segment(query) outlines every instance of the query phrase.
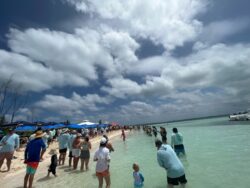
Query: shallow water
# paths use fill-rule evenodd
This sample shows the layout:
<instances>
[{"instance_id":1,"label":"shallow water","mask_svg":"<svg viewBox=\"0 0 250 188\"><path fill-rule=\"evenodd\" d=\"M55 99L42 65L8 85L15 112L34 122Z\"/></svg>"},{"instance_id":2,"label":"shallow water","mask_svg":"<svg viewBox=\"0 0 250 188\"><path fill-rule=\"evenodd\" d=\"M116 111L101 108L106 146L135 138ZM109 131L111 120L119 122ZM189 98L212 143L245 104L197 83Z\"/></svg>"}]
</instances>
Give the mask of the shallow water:
<instances>
[{"instance_id":1,"label":"shallow water","mask_svg":"<svg viewBox=\"0 0 250 188\"><path fill-rule=\"evenodd\" d=\"M171 131L173 127L177 127L184 137L184 143L187 155L187 160L182 159L186 172L189 188L246 188L250 187L250 180L249 176L250 172L250 143L249 139L250 127L250 122L229 122L226 116L221 118L217 118L171 123L166 125L168 133L168 140L170 140ZM115 151L111 155L112 159L110 165L112 188L133 188L132 165L136 161L140 166L140 170L143 174L145 178L145 183L144 188L166 188L166 174L165 170L159 167L156 160L156 149L154 146L154 137L149 137L141 131L133 131L127 135L127 139L125 144L120 137L112 141ZM60 176L56 178L44 179L40 179L34 183L36 188L54 187L89 188L98 188L98 181L94 175L95 171L95 165L91 155L90 171L81 173L69 171L66 167L59 170Z\"/></svg>"}]
</instances>

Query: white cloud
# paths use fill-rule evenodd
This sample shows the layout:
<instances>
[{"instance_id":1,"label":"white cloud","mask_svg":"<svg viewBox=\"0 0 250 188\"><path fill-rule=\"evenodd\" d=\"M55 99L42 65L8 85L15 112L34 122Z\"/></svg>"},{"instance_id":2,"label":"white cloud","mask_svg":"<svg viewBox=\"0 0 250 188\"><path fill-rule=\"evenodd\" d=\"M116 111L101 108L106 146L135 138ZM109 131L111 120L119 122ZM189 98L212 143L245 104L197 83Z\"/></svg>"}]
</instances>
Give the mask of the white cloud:
<instances>
[{"instance_id":1,"label":"white cloud","mask_svg":"<svg viewBox=\"0 0 250 188\"><path fill-rule=\"evenodd\" d=\"M56 112L59 114L75 118L83 116L85 114L90 111L92 112L101 110L103 108L101 107L97 107L97 105L106 105L110 103L111 101L112 100L107 97L100 97L99 95L95 94L88 94L85 96L81 96L78 94L74 92L70 98L64 97L66 96L54 95L45 95L45 96L41 101L37 102L35 106L38 108L40 108L44 109L48 111Z\"/></svg>"},{"instance_id":2,"label":"white cloud","mask_svg":"<svg viewBox=\"0 0 250 188\"><path fill-rule=\"evenodd\" d=\"M133 75L161 75L162 71L165 67L169 66L169 64L176 61L176 59L175 59L168 54L164 54L161 56L156 56L150 57L137 61L134 66L130 66L128 69L127 73Z\"/></svg>"},{"instance_id":3,"label":"white cloud","mask_svg":"<svg viewBox=\"0 0 250 188\"><path fill-rule=\"evenodd\" d=\"M104 1L96 0L66 0L71 4L75 6L77 10L81 11L99 19L101 23L104 20L108 20L108 23L114 27L128 31L132 35L138 37L148 38L158 44L160 43L169 49L173 49L177 46L181 46L185 42L194 39L200 31L202 27L202 23L195 19L195 16L206 9L207 1L203 0L158 0L154 1L146 0L125 0L127 1L119 0L108 0Z\"/></svg>"},{"instance_id":4,"label":"white cloud","mask_svg":"<svg viewBox=\"0 0 250 188\"><path fill-rule=\"evenodd\" d=\"M85 40L76 35L68 34L63 32L51 31L47 29L28 29L23 32L15 29L11 29L8 42L10 47L14 52L26 54L31 58L37 61L43 62L47 67L49 67L55 71L63 72L68 78L69 82L74 83L80 85L87 85L89 80L93 80L97 79L97 75L94 65L96 60L95 55L97 55L105 61L107 55L100 47L95 41Z\"/></svg>"},{"instance_id":5,"label":"white cloud","mask_svg":"<svg viewBox=\"0 0 250 188\"><path fill-rule=\"evenodd\" d=\"M66 83L66 81L64 77L63 77L62 73L52 70L49 68L44 67L43 65L33 61L29 58L15 53L4 51L6 50L0 50L0 78L3 80L7 80L11 78L14 82L22 85L22 89L33 91L39 91L47 89L51 89L54 86L61 86L65 80Z\"/></svg>"},{"instance_id":6,"label":"white cloud","mask_svg":"<svg viewBox=\"0 0 250 188\"><path fill-rule=\"evenodd\" d=\"M218 89L224 92L225 97L232 96L229 98L240 96L245 98L250 91L246 86L250 81L249 74L250 76L250 69L248 68L250 64L250 46L248 45L240 44L229 46L222 44L218 44L211 47L204 48L184 58L177 58L173 61L162 66L162 72L160 76L146 76L144 83L140 84L127 78L125 79L121 77L109 80L110 87L103 87L103 90L107 91L108 93L117 97L132 97L157 96L161 98L173 95L172 94L185 91L190 92L197 90L207 89L216 92ZM154 63L150 64L154 69ZM158 58L161 64L162 59ZM228 101L228 98L223 99ZM188 96L187 93L184 95Z\"/></svg>"},{"instance_id":7,"label":"white cloud","mask_svg":"<svg viewBox=\"0 0 250 188\"><path fill-rule=\"evenodd\" d=\"M13 29L11 29L8 38L9 38L8 42L11 49L16 53L24 54L29 57L30 63L33 66L40 66L43 70L48 70L48 75L51 71L51 77L55 73L55 78L58 82L58 84L53 84L46 87L38 88L38 90L42 90L50 88L54 86L60 86L62 87L67 85L78 86L89 86L89 82L98 80L98 75L97 68L100 67L102 68L106 77L111 77L115 75L125 74L126 71L137 59L134 53L139 46L137 42L126 33L115 31L107 27L106 27L98 31L86 28L76 29L74 34L70 34L63 32L53 31L46 29L28 29L24 31ZM36 68L34 67L33 71L36 72ZM36 62L41 62L41 64L35 63Z\"/></svg>"},{"instance_id":8,"label":"white cloud","mask_svg":"<svg viewBox=\"0 0 250 188\"><path fill-rule=\"evenodd\" d=\"M204 41L206 43L212 44L216 43L221 42L225 39L242 31L248 27L250 26L250 22L249 19L242 18L240 19L233 19L229 20L215 21L205 26L204 27L202 32L200 36L199 35L200 40Z\"/></svg>"},{"instance_id":9,"label":"white cloud","mask_svg":"<svg viewBox=\"0 0 250 188\"><path fill-rule=\"evenodd\" d=\"M122 77L118 77L116 78L115 78L107 80L107 81L111 87L103 86L101 89L111 95L120 98L124 98L128 95L135 95L139 94L141 89L137 82L133 81L129 79L126 79Z\"/></svg>"}]
</instances>

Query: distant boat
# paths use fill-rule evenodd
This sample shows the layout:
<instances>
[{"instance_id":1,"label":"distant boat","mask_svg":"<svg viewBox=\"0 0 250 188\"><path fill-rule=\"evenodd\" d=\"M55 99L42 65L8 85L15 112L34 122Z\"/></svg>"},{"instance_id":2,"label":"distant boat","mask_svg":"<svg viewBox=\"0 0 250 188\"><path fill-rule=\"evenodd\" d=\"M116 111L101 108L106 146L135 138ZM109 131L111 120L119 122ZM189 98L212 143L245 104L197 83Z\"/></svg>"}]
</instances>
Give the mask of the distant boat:
<instances>
[{"instance_id":1,"label":"distant boat","mask_svg":"<svg viewBox=\"0 0 250 188\"><path fill-rule=\"evenodd\" d=\"M229 116L229 120L232 121L246 121L250 120L250 111L246 111L244 112L235 113L230 115Z\"/></svg>"}]
</instances>

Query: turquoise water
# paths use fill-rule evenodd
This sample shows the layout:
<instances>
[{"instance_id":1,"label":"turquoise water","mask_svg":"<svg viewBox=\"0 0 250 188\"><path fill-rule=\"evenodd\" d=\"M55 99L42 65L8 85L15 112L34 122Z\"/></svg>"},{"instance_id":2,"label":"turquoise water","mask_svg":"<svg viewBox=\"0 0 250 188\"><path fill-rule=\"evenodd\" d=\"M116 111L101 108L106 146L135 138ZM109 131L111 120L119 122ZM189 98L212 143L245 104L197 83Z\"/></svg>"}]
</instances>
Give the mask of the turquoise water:
<instances>
[{"instance_id":1,"label":"turquoise water","mask_svg":"<svg viewBox=\"0 0 250 188\"><path fill-rule=\"evenodd\" d=\"M186 172L189 188L250 188L250 143L249 139L250 127L250 122L229 122L226 116L221 118L216 118L190 121L171 123L165 125L168 132L168 140L170 140L171 131L173 127L177 127L184 137L184 143L187 154L187 160L182 159ZM133 188L132 165L135 161L139 164L140 170L143 174L145 178L145 184L144 188L166 188L166 174L165 170L159 167L156 160L156 149L154 146L154 137L149 137L141 131L133 131L127 134L127 139L125 143L118 137L112 141L116 152L111 154L112 159L110 165L112 188ZM68 171L68 168L59 168L59 178L39 179L35 183L35 187L61 187L98 188L98 181L94 175L95 171L95 165L91 157L90 171L84 173Z\"/></svg>"}]
</instances>

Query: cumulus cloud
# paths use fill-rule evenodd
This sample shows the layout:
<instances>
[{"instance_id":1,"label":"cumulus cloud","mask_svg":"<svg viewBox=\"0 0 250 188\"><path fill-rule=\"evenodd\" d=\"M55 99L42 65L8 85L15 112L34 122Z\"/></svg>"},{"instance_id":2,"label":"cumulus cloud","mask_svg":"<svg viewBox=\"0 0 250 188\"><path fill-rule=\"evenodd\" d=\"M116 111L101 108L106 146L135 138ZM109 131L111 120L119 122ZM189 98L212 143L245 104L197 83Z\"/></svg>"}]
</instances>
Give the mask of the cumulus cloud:
<instances>
[{"instance_id":1,"label":"cumulus cloud","mask_svg":"<svg viewBox=\"0 0 250 188\"><path fill-rule=\"evenodd\" d=\"M157 95L163 97L163 98L170 95L175 92L200 90L208 88L215 88L220 89L227 93L233 94L234 97L242 93L241 97L247 94L246 90L250 91L244 86L250 82L249 78L250 69L246 68L250 65L249 59L250 55L250 45L239 44L230 46L223 44L218 44L201 50L200 50L195 53L183 58L178 58L175 60L162 66L162 72L160 76L146 76L144 83L140 84L129 79L117 78L109 80L110 88L105 87L102 89L113 95L118 97L133 96L141 97L151 93L151 95ZM151 64L152 68L155 66Z\"/></svg>"},{"instance_id":2,"label":"cumulus cloud","mask_svg":"<svg viewBox=\"0 0 250 188\"><path fill-rule=\"evenodd\" d=\"M110 86L111 87L104 86L100 89L106 92L110 95L114 96L118 98L124 98L127 96L135 95L139 94L141 89L138 83L129 79L126 79L122 77L118 77L107 80L107 81Z\"/></svg>"},{"instance_id":3,"label":"cumulus cloud","mask_svg":"<svg viewBox=\"0 0 250 188\"><path fill-rule=\"evenodd\" d=\"M0 50L0 79L8 79L11 75L15 82L23 85L27 91L46 92L44 98L36 103L34 107L55 114L81 120L83 115L91 119L95 117L109 119L116 118L127 122L132 121L165 121L165 114L170 114L171 118L188 117L196 114L197 116L206 114L221 113L231 106L237 104L249 104L250 90L247 86L250 82L250 61L250 44L228 44L218 43L231 36L237 34L249 26L249 22L245 19L216 21L204 26L196 17L200 13L206 10L208 0L159 0L153 1L137 0L108 0L104 1L96 0L66 0L79 11L87 15L81 24L77 24L78 28L72 27L71 33L43 28L31 28L23 30L11 29L7 35L9 51ZM138 43L142 38L164 46L165 52L161 55L140 59L136 55L143 43ZM189 41L195 42L194 46L190 54L184 57L178 57L172 54L173 50ZM50 94L51 89L64 88L68 86L73 89L70 97ZM82 96L73 91L75 87L90 87L94 93L85 92ZM24 116L31 113L24 110L19 114ZM54 117L47 117L51 121Z\"/></svg>"},{"instance_id":4,"label":"cumulus cloud","mask_svg":"<svg viewBox=\"0 0 250 188\"><path fill-rule=\"evenodd\" d=\"M202 32L200 36L199 37L200 40L206 43L212 44L216 43L221 42L229 37L238 33L242 31L250 26L250 22L249 19L242 18L240 19L233 19L229 20L215 21L205 26L204 27Z\"/></svg>"},{"instance_id":5,"label":"cumulus cloud","mask_svg":"<svg viewBox=\"0 0 250 188\"><path fill-rule=\"evenodd\" d=\"M162 44L168 49L173 49L177 46L181 46L187 41L193 40L199 33L202 27L202 23L195 18L196 15L206 10L207 1L203 0L169 0L165 1L159 0L153 1L137 0L139 1L129 0L125 1L121 0L108 0L104 1L96 0L66 0L71 4L75 6L77 10L91 15L96 17L100 20L108 20L110 24L117 28L121 28L127 31L137 37L148 38L158 44Z\"/></svg>"},{"instance_id":6,"label":"cumulus cloud","mask_svg":"<svg viewBox=\"0 0 250 188\"><path fill-rule=\"evenodd\" d=\"M37 62L32 61L31 59L25 56L11 52L8 52L4 50L0 50L0 57L1 61L0 66L0 77L2 80L6 80L11 78L15 83L20 84L22 85L22 89L28 90L31 91L39 91L47 89L51 89L54 86L60 86L65 82L67 82L64 77L62 73L55 71L45 67L41 64Z\"/></svg>"},{"instance_id":7,"label":"cumulus cloud","mask_svg":"<svg viewBox=\"0 0 250 188\"><path fill-rule=\"evenodd\" d=\"M9 40L8 42L11 49L15 52L24 54L37 61L44 63L46 67L49 67L55 71L63 72L68 78L69 82L80 85L87 85L89 80L94 80L98 77L94 66L93 65L97 60L95 56L96 55L105 61L107 58L107 54L100 47L95 41L85 40L76 35L68 34L63 32L51 31L47 29L31 29L24 30L24 32L14 29L10 29Z\"/></svg>"},{"instance_id":8,"label":"cumulus cloud","mask_svg":"<svg viewBox=\"0 0 250 188\"><path fill-rule=\"evenodd\" d=\"M8 68L8 71L4 71L2 77L9 77L12 73L19 76L18 80L26 85L28 90L39 91L49 89L55 87L63 87L68 85L75 86L81 86L88 87L89 83L98 80L98 74L97 69L101 67L106 77L111 77L115 75L125 74L126 70L138 59L134 54L139 45L129 34L112 30L105 26L105 29L98 31L86 28L76 29L74 34L56 31L52 31L48 29L34 29L32 28L22 31L15 29L11 29L8 35L9 40L8 41L9 46L13 52L9 52L1 50L2 67L1 71ZM25 66L17 66L23 64L19 61L25 62ZM27 77L31 77L35 79L27 79Z\"/></svg>"},{"instance_id":9,"label":"cumulus cloud","mask_svg":"<svg viewBox=\"0 0 250 188\"><path fill-rule=\"evenodd\" d=\"M45 109L48 111L56 112L62 115L65 115L70 117L77 116L74 118L81 116L86 113L90 111L98 111L102 109L97 107L97 103L99 105L106 105L110 103L111 101L112 100L107 97L100 97L99 95L95 94L88 94L85 96L81 96L78 94L74 92L70 98L64 97L66 96L56 95L45 95L45 96L42 100L37 102L35 106L41 108Z\"/></svg>"}]
</instances>

